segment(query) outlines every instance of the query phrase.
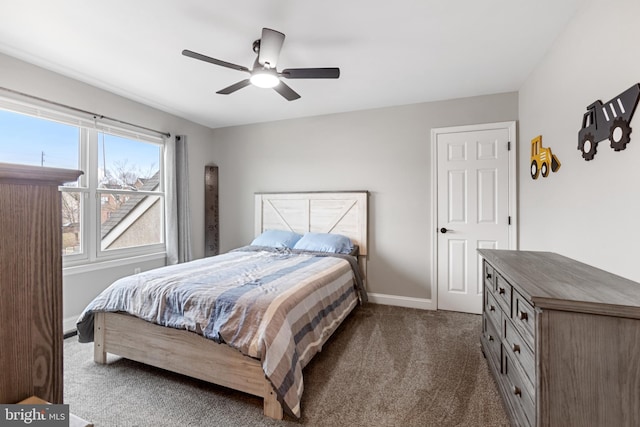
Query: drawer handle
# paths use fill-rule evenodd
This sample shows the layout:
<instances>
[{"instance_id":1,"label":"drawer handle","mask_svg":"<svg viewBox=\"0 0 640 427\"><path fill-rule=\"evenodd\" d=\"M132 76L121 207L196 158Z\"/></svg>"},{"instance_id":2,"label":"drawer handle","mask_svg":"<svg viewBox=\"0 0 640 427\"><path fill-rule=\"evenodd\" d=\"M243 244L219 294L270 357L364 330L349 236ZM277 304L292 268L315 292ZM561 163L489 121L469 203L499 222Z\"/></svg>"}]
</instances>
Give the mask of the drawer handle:
<instances>
[{"instance_id":1,"label":"drawer handle","mask_svg":"<svg viewBox=\"0 0 640 427\"><path fill-rule=\"evenodd\" d=\"M499 288L499 294L505 294L505 288Z\"/></svg>"},{"instance_id":2,"label":"drawer handle","mask_svg":"<svg viewBox=\"0 0 640 427\"><path fill-rule=\"evenodd\" d=\"M513 386L513 393L517 396L522 397L522 394L521 389L516 386Z\"/></svg>"},{"instance_id":3,"label":"drawer handle","mask_svg":"<svg viewBox=\"0 0 640 427\"><path fill-rule=\"evenodd\" d=\"M494 337L492 335L488 335L488 340L490 341L494 341Z\"/></svg>"},{"instance_id":4,"label":"drawer handle","mask_svg":"<svg viewBox=\"0 0 640 427\"><path fill-rule=\"evenodd\" d=\"M487 279L491 279L492 277L491 273L487 273L486 277Z\"/></svg>"},{"instance_id":5,"label":"drawer handle","mask_svg":"<svg viewBox=\"0 0 640 427\"><path fill-rule=\"evenodd\" d=\"M491 305L490 307L490 311L493 311L491 312L495 311L495 306Z\"/></svg>"},{"instance_id":6,"label":"drawer handle","mask_svg":"<svg viewBox=\"0 0 640 427\"><path fill-rule=\"evenodd\" d=\"M520 346L516 344L513 344L512 347L512 351L515 353L520 353Z\"/></svg>"},{"instance_id":7,"label":"drawer handle","mask_svg":"<svg viewBox=\"0 0 640 427\"><path fill-rule=\"evenodd\" d=\"M525 311L520 311L518 316L520 320L527 321L528 319L528 313L524 312Z\"/></svg>"}]
</instances>

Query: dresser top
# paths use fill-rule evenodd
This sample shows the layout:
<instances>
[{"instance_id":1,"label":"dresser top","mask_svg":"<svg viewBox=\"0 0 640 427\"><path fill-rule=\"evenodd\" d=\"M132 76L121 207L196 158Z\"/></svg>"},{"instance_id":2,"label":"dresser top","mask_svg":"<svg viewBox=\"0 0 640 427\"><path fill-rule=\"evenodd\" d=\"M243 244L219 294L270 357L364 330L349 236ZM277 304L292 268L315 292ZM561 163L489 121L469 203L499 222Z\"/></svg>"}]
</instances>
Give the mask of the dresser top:
<instances>
[{"instance_id":1,"label":"dresser top","mask_svg":"<svg viewBox=\"0 0 640 427\"><path fill-rule=\"evenodd\" d=\"M60 185L67 182L76 181L79 176L83 174L83 171L75 170L45 167L4 163L0 163L0 181L5 182L28 184L34 183L56 185Z\"/></svg>"},{"instance_id":2,"label":"dresser top","mask_svg":"<svg viewBox=\"0 0 640 427\"><path fill-rule=\"evenodd\" d=\"M485 259L526 298L537 308L584 312L625 317L640 318L640 283L635 282L561 255L549 252L479 249L479 253Z\"/></svg>"}]
</instances>

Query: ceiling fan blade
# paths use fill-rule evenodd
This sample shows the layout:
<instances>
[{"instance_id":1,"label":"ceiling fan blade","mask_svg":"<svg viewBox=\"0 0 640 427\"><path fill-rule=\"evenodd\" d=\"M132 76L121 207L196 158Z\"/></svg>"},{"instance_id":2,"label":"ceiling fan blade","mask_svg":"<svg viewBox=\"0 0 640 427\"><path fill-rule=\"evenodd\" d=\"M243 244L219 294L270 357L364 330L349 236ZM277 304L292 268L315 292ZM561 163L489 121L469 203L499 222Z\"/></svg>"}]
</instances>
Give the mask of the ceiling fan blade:
<instances>
[{"instance_id":1,"label":"ceiling fan blade","mask_svg":"<svg viewBox=\"0 0 640 427\"><path fill-rule=\"evenodd\" d=\"M340 68L295 68L293 69L286 69L281 72L281 76L290 79L302 79L325 78L339 78L340 74Z\"/></svg>"},{"instance_id":2,"label":"ceiling fan blade","mask_svg":"<svg viewBox=\"0 0 640 427\"><path fill-rule=\"evenodd\" d=\"M246 72L250 72L250 70L246 67L231 63L213 58L185 49L182 52L183 55L196 59L207 62L217 65L233 69Z\"/></svg>"},{"instance_id":3,"label":"ceiling fan blade","mask_svg":"<svg viewBox=\"0 0 640 427\"><path fill-rule=\"evenodd\" d=\"M273 89L289 101L292 101L297 99L301 96L283 82L281 81L278 85L273 88Z\"/></svg>"},{"instance_id":4,"label":"ceiling fan blade","mask_svg":"<svg viewBox=\"0 0 640 427\"><path fill-rule=\"evenodd\" d=\"M259 63L264 66L268 64L270 69L276 68L277 61L285 38L284 34L268 28L263 28L262 33L258 58Z\"/></svg>"},{"instance_id":5,"label":"ceiling fan blade","mask_svg":"<svg viewBox=\"0 0 640 427\"><path fill-rule=\"evenodd\" d=\"M250 81L249 79L245 79L229 86L216 92L218 94L220 94L227 95L232 93L249 85L250 85Z\"/></svg>"}]
</instances>

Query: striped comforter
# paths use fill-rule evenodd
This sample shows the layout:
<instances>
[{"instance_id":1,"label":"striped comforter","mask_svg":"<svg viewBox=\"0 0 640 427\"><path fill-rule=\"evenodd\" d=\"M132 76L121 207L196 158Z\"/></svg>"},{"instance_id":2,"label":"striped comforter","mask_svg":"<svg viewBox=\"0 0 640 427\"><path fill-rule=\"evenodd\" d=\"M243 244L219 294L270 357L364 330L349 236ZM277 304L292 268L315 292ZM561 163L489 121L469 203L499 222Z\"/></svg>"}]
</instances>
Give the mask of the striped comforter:
<instances>
[{"instance_id":1,"label":"striped comforter","mask_svg":"<svg viewBox=\"0 0 640 427\"><path fill-rule=\"evenodd\" d=\"M92 301L78 319L77 325L80 343L93 341L93 313L97 311L124 312L160 325L192 331L240 350L243 354L261 360L266 377L271 381L284 407L294 416L300 417L300 401L303 390L302 370L360 299L366 298L353 256L330 256L254 247L245 247L225 254L181 264L169 266L123 278L115 282Z\"/></svg>"}]
</instances>

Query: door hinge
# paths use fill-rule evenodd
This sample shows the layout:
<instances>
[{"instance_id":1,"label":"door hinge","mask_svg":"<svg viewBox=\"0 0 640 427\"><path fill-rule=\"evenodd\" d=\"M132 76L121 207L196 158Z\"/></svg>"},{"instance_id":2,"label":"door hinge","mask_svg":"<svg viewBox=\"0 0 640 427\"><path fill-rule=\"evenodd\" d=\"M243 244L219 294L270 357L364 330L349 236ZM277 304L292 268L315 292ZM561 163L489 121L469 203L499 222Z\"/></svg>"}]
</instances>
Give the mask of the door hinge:
<instances>
[{"instance_id":1,"label":"door hinge","mask_svg":"<svg viewBox=\"0 0 640 427\"><path fill-rule=\"evenodd\" d=\"M511 149L511 141L508 141L507 146L508 151L512 150Z\"/></svg>"}]
</instances>

